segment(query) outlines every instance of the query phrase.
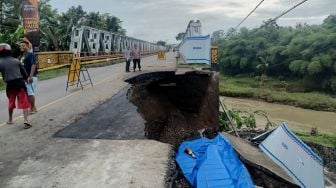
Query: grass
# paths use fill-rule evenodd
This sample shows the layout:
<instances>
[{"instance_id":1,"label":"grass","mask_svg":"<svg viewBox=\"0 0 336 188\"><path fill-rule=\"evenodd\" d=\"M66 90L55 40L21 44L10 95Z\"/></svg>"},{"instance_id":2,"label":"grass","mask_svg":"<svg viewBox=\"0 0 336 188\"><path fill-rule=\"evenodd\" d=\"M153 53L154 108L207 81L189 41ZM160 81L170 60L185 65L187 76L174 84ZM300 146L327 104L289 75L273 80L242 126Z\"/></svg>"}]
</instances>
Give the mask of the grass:
<instances>
[{"instance_id":1,"label":"grass","mask_svg":"<svg viewBox=\"0 0 336 188\"><path fill-rule=\"evenodd\" d=\"M68 67L63 67L61 68L53 69L41 72L39 72L38 77L39 81L46 80L54 78L61 76L63 76L68 74ZM0 91L5 89L5 84L3 80L1 78L0 80ZM121 60L117 60L113 61L113 65L114 64L120 63L124 61L123 59L119 59ZM103 66L101 65L96 65L99 66ZM111 64L106 64L109 65ZM101 64L103 64L102 62Z\"/></svg>"},{"instance_id":2,"label":"grass","mask_svg":"<svg viewBox=\"0 0 336 188\"><path fill-rule=\"evenodd\" d=\"M46 71L39 73L38 77L40 81L41 80L46 80L54 78L61 76L67 75L68 71L69 68L67 67L62 67L64 68L55 69Z\"/></svg>"},{"instance_id":3,"label":"grass","mask_svg":"<svg viewBox=\"0 0 336 188\"><path fill-rule=\"evenodd\" d=\"M1 78L0 81L0 90L4 90L5 88L5 84L3 80Z\"/></svg>"},{"instance_id":4,"label":"grass","mask_svg":"<svg viewBox=\"0 0 336 188\"><path fill-rule=\"evenodd\" d=\"M325 111L336 111L336 98L330 95L325 94L316 92L304 92L304 89L302 85L299 81L288 81L284 82L273 78L268 78L264 85L265 86L260 87L260 82L254 78L246 77L232 77L220 76L220 94L225 96L236 97L251 98L268 102L272 102L300 107L309 109Z\"/></svg>"},{"instance_id":5,"label":"grass","mask_svg":"<svg viewBox=\"0 0 336 188\"><path fill-rule=\"evenodd\" d=\"M55 69L42 72L40 72L38 76L39 80L45 80L55 78L61 76L67 75L68 71L68 68L66 67L62 67L64 68ZM5 84L3 80L1 78L0 81L0 90L4 90L5 88Z\"/></svg>"},{"instance_id":6,"label":"grass","mask_svg":"<svg viewBox=\"0 0 336 188\"><path fill-rule=\"evenodd\" d=\"M302 140L306 142L316 143L317 144L332 148L336 149L336 134L320 134L316 136L312 136L308 133L296 132L294 133Z\"/></svg>"}]
</instances>

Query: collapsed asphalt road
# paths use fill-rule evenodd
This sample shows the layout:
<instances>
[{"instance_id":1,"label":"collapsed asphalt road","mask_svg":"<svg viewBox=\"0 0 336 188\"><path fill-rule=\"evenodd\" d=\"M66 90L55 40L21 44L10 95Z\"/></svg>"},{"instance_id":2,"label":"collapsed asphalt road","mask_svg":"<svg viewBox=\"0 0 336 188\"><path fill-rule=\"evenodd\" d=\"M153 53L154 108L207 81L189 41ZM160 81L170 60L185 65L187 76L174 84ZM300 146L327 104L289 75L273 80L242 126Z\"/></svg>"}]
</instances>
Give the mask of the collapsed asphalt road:
<instances>
[{"instance_id":1,"label":"collapsed asphalt road","mask_svg":"<svg viewBox=\"0 0 336 188\"><path fill-rule=\"evenodd\" d=\"M68 138L85 139L101 139L120 140L124 140L145 139L145 122L138 112L136 107L127 99L127 93L130 86L127 86L119 91L119 92L110 99L109 99L92 111L87 114L85 114L83 118L77 121L55 134L56 137Z\"/></svg>"},{"instance_id":2,"label":"collapsed asphalt road","mask_svg":"<svg viewBox=\"0 0 336 188\"><path fill-rule=\"evenodd\" d=\"M170 145L151 140L117 140L95 139L75 139L54 137L55 134L81 119L93 110L110 99L128 84L122 81L125 79L124 66L113 65L109 76L83 91L78 91L50 103L36 114L30 117L33 128L28 130L23 130L21 124L23 120L18 120L15 125L10 126L6 125L0 128L0 188L13 187L82 187L165 187L165 177L169 159L169 155L172 149ZM155 57L144 58L143 63L144 70L167 69L172 69L175 65L171 55L167 57L167 62L157 62ZM57 90L61 88L53 88Z\"/></svg>"}]
</instances>

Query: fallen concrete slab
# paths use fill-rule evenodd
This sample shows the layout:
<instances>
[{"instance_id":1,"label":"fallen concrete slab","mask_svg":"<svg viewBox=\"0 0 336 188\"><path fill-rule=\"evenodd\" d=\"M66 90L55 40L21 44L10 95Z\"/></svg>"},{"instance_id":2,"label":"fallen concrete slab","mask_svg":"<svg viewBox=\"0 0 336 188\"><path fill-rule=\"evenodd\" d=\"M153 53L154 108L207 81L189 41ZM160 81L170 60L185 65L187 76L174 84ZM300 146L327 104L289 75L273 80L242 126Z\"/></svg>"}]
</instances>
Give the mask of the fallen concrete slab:
<instances>
[{"instance_id":1,"label":"fallen concrete slab","mask_svg":"<svg viewBox=\"0 0 336 188\"><path fill-rule=\"evenodd\" d=\"M259 148L255 147L250 144L245 140L226 133L221 133L228 138L236 151L239 155L241 159L246 165L250 173L253 178L254 183L259 186L266 187L299 187L291 177L280 167L262 152Z\"/></svg>"},{"instance_id":2,"label":"fallen concrete slab","mask_svg":"<svg viewBox=\"0 0 336 188\"><path fill-rule=\"evenodd\" d=\"M259 143L259 148L272 160L288 173L288 175L292 177L294 181L302 187L310 188L325 187L324 172L323 173L324 165L323 160L315 153L289 129L286 123L281 123L278 128L274 131L260 144Z\"/></svg>"}]
</instances>

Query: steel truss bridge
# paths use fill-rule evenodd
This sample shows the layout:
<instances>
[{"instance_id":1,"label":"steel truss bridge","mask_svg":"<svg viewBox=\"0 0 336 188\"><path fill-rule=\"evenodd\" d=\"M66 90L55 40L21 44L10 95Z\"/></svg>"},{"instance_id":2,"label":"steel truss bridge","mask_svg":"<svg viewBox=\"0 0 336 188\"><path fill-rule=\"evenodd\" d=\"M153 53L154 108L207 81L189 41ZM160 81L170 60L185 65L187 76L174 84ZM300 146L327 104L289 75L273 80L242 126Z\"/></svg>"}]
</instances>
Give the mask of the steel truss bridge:
<instances>
[{"instance_id":1,"label":"steel truss bridge","mask_svg":"<svg viewBox=\"0 0 336 188\"><path fill-rule=\"evenodd\" d=\"M165 50L165 47L149 42L131 37L125 36L118 34L86 26L79 27L72 27L71 39L70 50L71 51L82 56L98 56L107 55L122 54L128 46L132 49L132 48L136 46L141 50L143 54L157 52L161 50Z\"/></svg>"}]
</instances>

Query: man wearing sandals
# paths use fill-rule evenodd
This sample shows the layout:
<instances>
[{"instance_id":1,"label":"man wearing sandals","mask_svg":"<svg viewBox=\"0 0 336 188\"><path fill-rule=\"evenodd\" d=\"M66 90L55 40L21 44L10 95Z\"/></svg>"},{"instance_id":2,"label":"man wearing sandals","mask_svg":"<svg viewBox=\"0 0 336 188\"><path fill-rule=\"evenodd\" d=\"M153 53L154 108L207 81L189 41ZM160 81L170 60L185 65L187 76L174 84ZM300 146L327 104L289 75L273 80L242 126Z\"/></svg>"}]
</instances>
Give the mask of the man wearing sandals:
<instances>
[{"instance_id":1,"label":"man wearing sandals","mask_svg":"<svg viewBox=\"0 0 336 188\"><path fill-rule=\"evenodd\" d=\"M29 51L31 50L31 46L30 42L26 39L27 40L22 40L20 44L20 49L23 54L21 58L21 60L26 71L28 75L27 86L27 90L29 98L30 104L30 113L32 114L37 112L37 110L35 104L35 98L37 87L37 80L38 82L37 75L38 74L37 67L36 58L33 52Z\"/></svg>"},{"instance_id":2,"label":"man wearing sandals","mask_svg":"<svg viewBox=\"0 0 336 188\"><path fill-rule=\"evenodd\" d=\"M2 43L0 46L0 71L2 74L3 79L6 83L6 92L9 102L8 110L9 112L9 119L7 124L13 124L13 112L16 107L15 103L17 98L18 105L18 109L23 109L24 123L26 130L32 126L28 122L28 110L30 106L29 102L28 97L25 81L28 77L28 76L24 68L19 61L11 56L11 48L9 44Z\"/></svg>"}]
</instances>

